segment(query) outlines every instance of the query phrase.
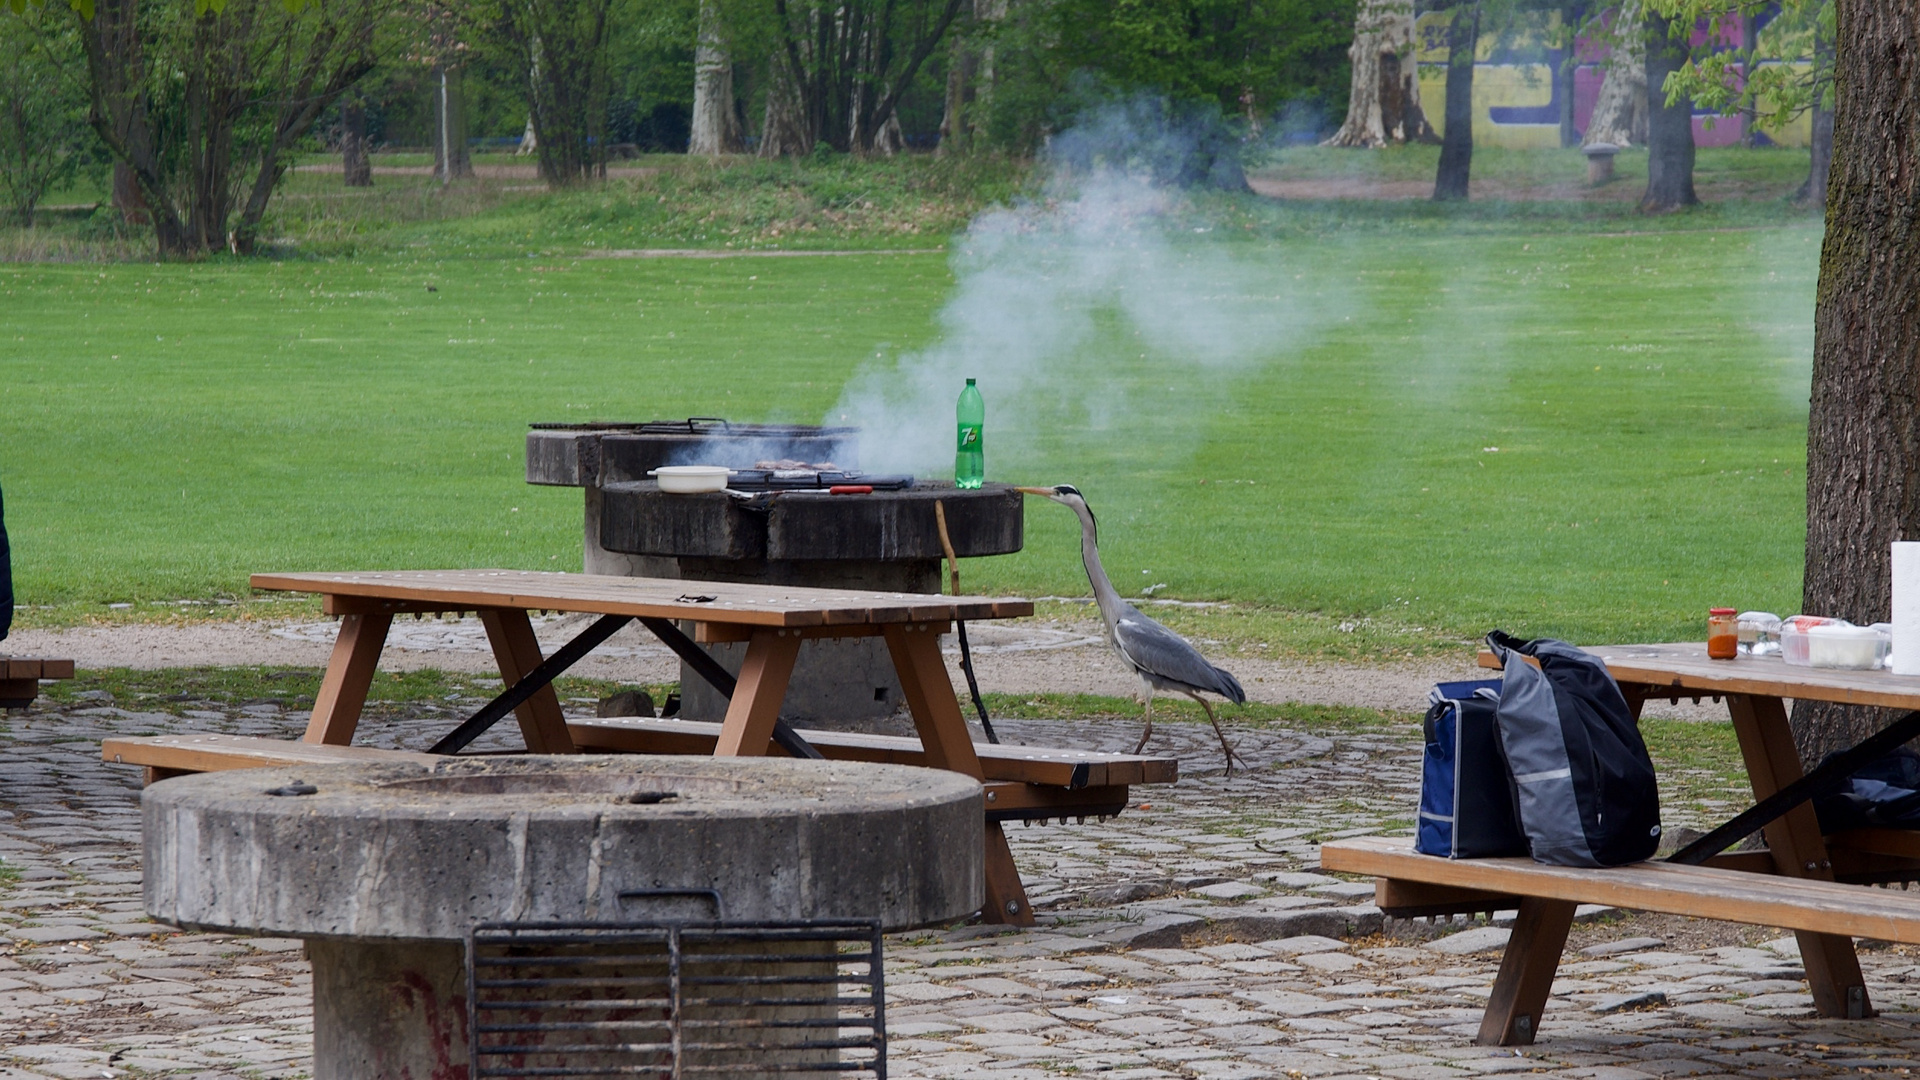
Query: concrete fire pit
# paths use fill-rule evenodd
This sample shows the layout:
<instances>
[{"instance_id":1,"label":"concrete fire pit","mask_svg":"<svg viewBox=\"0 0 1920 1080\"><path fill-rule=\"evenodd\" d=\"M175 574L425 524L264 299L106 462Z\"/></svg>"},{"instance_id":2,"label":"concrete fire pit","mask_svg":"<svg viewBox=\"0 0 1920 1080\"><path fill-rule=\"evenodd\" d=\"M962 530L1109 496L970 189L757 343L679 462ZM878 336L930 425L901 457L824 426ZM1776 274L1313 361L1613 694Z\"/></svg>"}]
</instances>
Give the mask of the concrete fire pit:
<instances>
[{"instance_id":1,"label":"concrete fire pit","mask_svg":"<svg viewBox=\"0 0 1920 1080\"><path fill-rule=\"evenodd\" d=\"M526 439L526 479L531 484L584 488L583 568L587 573L920 593L941 592L941 546L933 505L942 504L956 556L966 558L1015 553L1023 547L1024 497L1005 483L958 491L948 479L913 481L910 488L851 495L788 489L748 503L722 495L663 494L647 471L668 464L714 464L748 471L759 459L784 458L853 468L857 429L790 425L745 425L699 419L639 424L535 425ZM810 727L910 735L912 725L891 720L902 703L901 689L884 642L877 638L809 640L799 655L783 705L782 718ZM728 703L688 666L681 666L681 718L721 720ZM745 645L721 643L706 649L736 675L744 658Z\"/></svg>"},{"instance_id":2,"label":"concrete fire pit","mask_svg":"<svg viewBox=\"0 0 1920 1080\"><path fill-rule=\"evenodd\" d=\"M838 762L621 756L609 757L452 759L439 765L375 764L220 772L175 778L148 787L143 796L144 900L151 916L182 927L305 938L313 967L315 1080L391 1080L467 1075L463 939L475 923L550 921L618 923L709 914L621 894L674 889L717 890L729 920L874 919L890 930L964 917L982 904L982 796L977 782L944 771Z\"/></svg>"}]
</instances>

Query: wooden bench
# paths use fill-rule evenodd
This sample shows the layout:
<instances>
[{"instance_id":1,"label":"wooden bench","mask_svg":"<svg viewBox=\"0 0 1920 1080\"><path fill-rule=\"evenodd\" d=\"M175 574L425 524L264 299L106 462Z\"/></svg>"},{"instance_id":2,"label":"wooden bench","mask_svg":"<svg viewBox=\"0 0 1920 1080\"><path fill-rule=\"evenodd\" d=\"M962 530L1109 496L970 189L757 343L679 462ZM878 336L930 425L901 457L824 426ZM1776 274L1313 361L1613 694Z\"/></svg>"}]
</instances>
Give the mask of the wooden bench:
<instances>
[{"instance_id":1,"label":"wooden bench","mask_svg":"<svg viewBox=\"0 0 1920 1080\"><path fill-rule=\"evenodd\" d=\"M25 709L38 697L40 680L61 680L74 678L76 665L69 659L37 659L0 656L0 709Z\"/></svg>"},{"instance_id":2,"label":"wooden bench","mask_svg":"<svg viewBox=\"0 0 1920 1080\"><path fill-rule=\"evenodd\" d=\"M1360 837L1326 842L1320 851L1323 870L1376 876L1376 904L1388 915L1406 917L1517 909L1519 914L1475 1043L1511 1046L1533 1042L1577 904L1585 903L1774 927L1819 934L1920 944L1920 897L1903 891L1863 889L1843 877L1868 878L1920 860L1920 834L1871 828L1828 837L1836 880L1777 875L1769 851L1729 853L1700 866L1655 861L1602 869L1542 865L1527 858L1452 859L1416 853L1409 837ZM1818 955L1803 955L1816 989L1819 985ZM1866 1007L1863 991L1853 1010L1857 1016Z\"/></svg>"},{"instance_id":3,"label":"wooden bench","mask_svg":"<svg viewBox=\"0 0 1920 1080\"><path fill-rule=\"evenodd\" d=\"M1178 777L1177 759L1001 744L974 744L987 794L989 821L1029 820L1112 815L1126 807L1129 784L1174 783ZM584 752L622 752L712 755L722 734L722 723L634 717L568 721L567 728L576 746ZM798 733L828 759L931 767L928 754L917 738L807 729Z\"/></svg>"},{"instance_id":4,"label":"wooden bench","mask_svg":"<svg viewBox=\"0 0 1920 1080\"><path fill-rule=\"evenodd\" d=\"M1022 746L978 744L989 821L1027 821L1116 815L1126 807L1130 783L1170 783L1177 779L1177 762L1172 759L1068 751ZM287 765L377 760L431 763L448 759L443 755L210 733L108 738L101 745L105 762L145 766L148 782L188 773ZM642 753L711 756L723 726L717 723L645 718L614 718L572 722L568 725L578 749L588 753ZM801 735L830 759L928 766L927 754L916 738L803 729Z\"/></svg>"},{"instance_id":5,"label":"wooden bench","mask_svg":"<svg viewBox=\"0 0 1920 1080\"><path fill-rule=\"evenodd\" d=\"M210 733L192 733L175 735L110 737L102 741L102 758L104 762L145 766L147 783L191 773L290 765L312 765L375 761L414 762L428 764L448 759L444 757L417 752Z\"/></svg>"}]
</instances>

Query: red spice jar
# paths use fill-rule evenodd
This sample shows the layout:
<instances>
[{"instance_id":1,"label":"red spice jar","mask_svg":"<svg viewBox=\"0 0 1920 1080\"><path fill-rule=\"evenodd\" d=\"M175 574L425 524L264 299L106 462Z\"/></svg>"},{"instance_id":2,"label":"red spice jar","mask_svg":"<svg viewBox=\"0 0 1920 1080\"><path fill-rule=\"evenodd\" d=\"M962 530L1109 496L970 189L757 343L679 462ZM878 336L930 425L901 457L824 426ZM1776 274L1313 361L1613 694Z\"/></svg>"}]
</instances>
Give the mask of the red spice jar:
<instances>
[{"instance_id":1,"label":"red spice jar","mask_svg":"<svg viewBox=\"0 0 1920 1080\"><path fill-rule=\"evenodd\" d=\"M1709 659L1736 659L1738 652L1738 641L1736 609L1728 607L1716 607L1710 609L1708 623L1707 651Z\"/></svg>"}]
</instances>

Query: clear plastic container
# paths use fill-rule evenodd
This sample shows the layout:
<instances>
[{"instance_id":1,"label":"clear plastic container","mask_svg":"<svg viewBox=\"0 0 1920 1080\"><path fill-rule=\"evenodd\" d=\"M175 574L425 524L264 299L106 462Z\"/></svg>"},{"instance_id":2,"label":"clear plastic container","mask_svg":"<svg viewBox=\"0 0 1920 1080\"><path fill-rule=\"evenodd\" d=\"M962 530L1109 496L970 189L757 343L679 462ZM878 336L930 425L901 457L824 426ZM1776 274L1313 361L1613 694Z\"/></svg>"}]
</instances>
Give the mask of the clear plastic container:
<instances>
[{"instance_id":1,"label":"clear plastic container","mask_svg":"<svg viewBox=\"0 0 1920 1080\"><path fill-rule=\"evenodd\" d=\"M1809 667L1856 670L1871 670L1881 663L1881 636L1873 627L1856 626L1843 620L1834 620L1825 624L1809 628L1807 632Z\"/></svg>"},{"instance_id":2,"label":"clear plastic container","mask_svg":"<svg viewBox=\"0 0 1920 1080\"><path fill-rule=\"evenodd\" d=\"M1737 630L1740 654L1759 657L1779 654L1782 620L1776 615L1767 612L1749 611L1737 615Z\"/></svg>"},{"instance_id":3,"label":"clear plastic container","mask_svg":"<svg viewBox=\"0 0 1920 1080\"><path fill-rule=\"evenodd\" d=\"M1819 616L1796 615L1783 620L1780 637L1781 654L1785 663L1796 666L1811 666L1807 633L1811 628L1843 621Z\"/></svg>"},{"instance_id":4,"label":"clear plastic container","mask_svg":"<svg viewBox=\"0 0 1920 1080\"><path fill-rule=\"evenodd\" d=\"M1877 660L1875 665L1876 669L1885 669L1889 668L1892 640L1892 628L1890 623L1875 623L1870 627L1878 636Z\"/></svg>"}]
</instances>

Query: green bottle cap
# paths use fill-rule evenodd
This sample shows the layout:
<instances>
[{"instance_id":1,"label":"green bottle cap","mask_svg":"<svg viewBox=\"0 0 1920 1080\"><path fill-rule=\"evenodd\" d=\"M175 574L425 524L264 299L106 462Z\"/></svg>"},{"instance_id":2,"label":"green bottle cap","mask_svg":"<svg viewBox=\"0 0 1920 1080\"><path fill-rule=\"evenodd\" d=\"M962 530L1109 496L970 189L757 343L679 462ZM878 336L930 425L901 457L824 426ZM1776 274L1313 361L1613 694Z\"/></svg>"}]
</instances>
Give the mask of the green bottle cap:
<instances>
[{"instance_id":1,"label":"green bottle cap","mask_svg":"<svg viewBox=\"0 0 1920 1080\"><path fill-rule=\"evenodd\" d=\"M973 378L966 378L966 386L973 386L976 384L976 380Z\"/></svg>"}]
</instances>

